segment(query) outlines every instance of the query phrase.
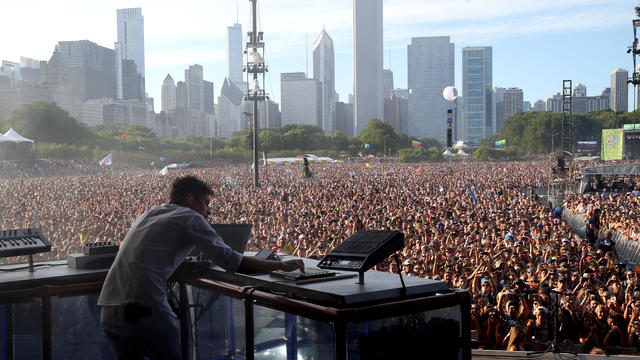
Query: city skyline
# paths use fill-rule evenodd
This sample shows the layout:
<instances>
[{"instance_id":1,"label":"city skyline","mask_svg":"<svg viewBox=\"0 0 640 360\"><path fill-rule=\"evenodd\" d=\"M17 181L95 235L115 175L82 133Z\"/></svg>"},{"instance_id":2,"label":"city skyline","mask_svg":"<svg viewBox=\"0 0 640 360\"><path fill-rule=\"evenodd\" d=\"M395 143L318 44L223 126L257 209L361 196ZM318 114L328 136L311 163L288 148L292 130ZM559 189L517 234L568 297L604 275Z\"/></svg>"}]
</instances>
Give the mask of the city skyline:
<instances>
[{"instance_id":1,"label":"city skyline","mask_svg":"<svg viewBox=\"0 0 640 360\"><path fill-rule=\"evenodd\" d=\"M494 86L522 88L525 99L531 102L549 97L561 89L561 81L566 78L586 85L593 92L599 92L609 86L609 74L618 67L631 71L631 58L625 51L632 41L633 4L606 0L565 1L561 4L551 1L521 1L516 4L503 0L446 2L442 1L386 0L384 4L384 68L393 70L396 88L407 88L407 47L412 37L433 36L449 36L457 46L455 64L461 64L461 48L468 46L492 46L494 50ZM239 12L234 2L215 4L216 12L202 11L209 6L206 2L186 1L178 8L167 8L143 0L139 5L145 15L145 67L147 92L159 105L162 82L168 73L175 77L191 64L203 65L205 79L221 84L227 71L226 56L227 27L235 23L248 24L248 4L240 3ZM298 4L294 7L283 1L273 1L267 6L261 2L261 27L265 34L267 61L270 66L266 89L273 99L280 102L279 73L305 70L305 53L311 53L311 48L305 49L305 33L312 37L324 26L334 40L336 50L336 92L345 100L353 90L352 2L330 1L319 4ZM116 40L116 24L112 16L116 9L129 7L123 0L110 3L98 1L90 6L68 6L63 11L48 3L36 3L46 16L37 15L22 19L11 18L0 24L0 30L14 35L2 41L2 60L19 61L20 55L48 61L57 42L87 39L109 49ZM25 4L11 3L9 13L23 13L20 9ZM461 90L461 65L456 65L456 86ZM629 101L629 109L633 108L633 97ZM43 33L42 28L51 29Z\"/></svg>"}]
</instances>

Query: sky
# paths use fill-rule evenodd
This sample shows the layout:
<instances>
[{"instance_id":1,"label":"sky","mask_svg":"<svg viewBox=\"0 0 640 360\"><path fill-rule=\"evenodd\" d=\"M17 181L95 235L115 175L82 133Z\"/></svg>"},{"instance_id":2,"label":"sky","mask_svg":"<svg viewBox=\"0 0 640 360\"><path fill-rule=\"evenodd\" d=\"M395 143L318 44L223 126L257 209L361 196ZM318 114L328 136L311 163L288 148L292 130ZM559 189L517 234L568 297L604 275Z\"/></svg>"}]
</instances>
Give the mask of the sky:
<instances>
[{"instance_id":1,"label":"sky","mask_svg":"<svg viewBox=\"0 0 640 360\"><path fill-rule=\"evenodd\" d=\"M461 88L461 53L465 46L493 46L493 86L523 88L525 102L544 99L562 90L562 80L569 79L587 86L587 95L599 95L610 83L610 73L618 67L632 72L633 59L626 51L633 41L633 26L635 0L384 0L384 65L394 73L394 88L407 88L407 47L412 37L449 36L455 45L456 87ZM0 60L18 61L22 56L48 61L58 41L89 40L111 49L117 39L116 8L141 7L145 23L146 90L155 100L155 110L159 112L162 81L168 73L177 81L184 80L184 71L190 64L201 64L204 69L204 79L213 82L216 100L226 73L226 28L239 20L245 34L249 29L250 2L246 0L184 0L180 1L72 0L50 1L32 0L28 1L12 1L3 5L3 18L0 22ZM308 71L312 77L312 45L323 28L333 37L336 60L336 88L341 100L346 102L348 94L353 92L353 51L352 0L299 1L287 0L258 0L259 30L264 31L265 61L269 68L265 88L273 100L280 102L280 72ZM630 111L634 105L630 87Z\"/></svg>"}]
</instances>

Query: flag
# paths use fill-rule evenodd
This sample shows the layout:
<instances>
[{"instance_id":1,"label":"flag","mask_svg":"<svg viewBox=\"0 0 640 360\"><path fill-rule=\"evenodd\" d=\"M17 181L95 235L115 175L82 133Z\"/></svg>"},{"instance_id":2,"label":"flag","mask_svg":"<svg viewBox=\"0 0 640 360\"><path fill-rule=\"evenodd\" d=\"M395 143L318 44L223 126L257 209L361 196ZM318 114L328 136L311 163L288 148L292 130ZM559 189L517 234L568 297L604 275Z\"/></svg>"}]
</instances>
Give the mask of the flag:
<instances>
[{"instance_id":1,"label":"flag","mask_svg":"<svg viewBox=\"0 0 640 360\"><path fill-rule=\"evenodd\" d=\"M504 139L500 140L495 141L495 146L496 148L505 147L506 143L506 140Z\"/></svg>"},{"instance_id":2,"label":"flag","mask_svg":"<svg viewBox=\"0 0 640 360\"><path fill-rule=\"evenodd\" d=\"M106 156L106 157L99 161L99 165L103 168L104 168L107 166L112 165L112 153L111 153Z\"/></svg>"},{"instance_id":3,"label":"flag","mask_svg":"<svg viewBox=\"0 0 640 360\"><path fill-rule=\"evenodd\" d=\"M422 142L414 140L412 140L412 147L415 148L422 147Z\"/></svg>"},{"instance_id":4,"label":"flag","mask_svg":"<svg viewBox=\"0 0 640 360\"><path fill-rule=\"evenodd\" d=\"M122 139L126 139L127 136L124 132L121 136Z\"/></svg>"},{"instance_id":5,"label":"flag","mask_svg":"<svg viewBox=\"0 0 640 360\"><path fill-rule=\"evenodd\" d=\"M474 193L473 192L469 184L465 182L465 184L467 188L470 193L472 199L475 205L476 203L477 205L477 200Z\"/></svg>"},{"instance_id":6,"label":"flag","mask_svg":"<svg viewBox=\"0 0 640 360\"><path fill-rule=\"evenodd\" d=\"M168 172L168 168L166 165L160 172L161 175L167 175L169 171Z\"/></svg>"},{"instance_id":7,"label":"flag","mask_svg":"<svg viewBox=\"0 0 640 360\"><path fill-rule=\"evenodd\" d=\"M368 163L366 163L365 166L369 168L373 167Z\"/></svg>"}]
</instances>

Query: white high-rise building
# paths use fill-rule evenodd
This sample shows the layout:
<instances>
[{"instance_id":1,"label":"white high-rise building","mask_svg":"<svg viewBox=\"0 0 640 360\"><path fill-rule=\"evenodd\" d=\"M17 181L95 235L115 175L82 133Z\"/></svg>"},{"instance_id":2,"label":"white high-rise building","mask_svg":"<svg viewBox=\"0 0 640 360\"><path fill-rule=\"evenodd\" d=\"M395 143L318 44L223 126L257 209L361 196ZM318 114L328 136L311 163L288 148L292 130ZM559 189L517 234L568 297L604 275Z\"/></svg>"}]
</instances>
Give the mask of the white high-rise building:
<instances>
[{"instance_id":1,"label":"white high-rise building","mask_svg":"<svg viewBox=\"0 0 640 360\"><path fill-rule=\"evenodd\" d=\"M319 112L318 95L320 91L319 82L314 79L308 79L303 71L294 73L281 73L281 125L294 124L302 124L319 126Z\"/></svg>"},{"instance_id":2,"label":"white high-rise building","mask_svg":"<svg viewBox=\"0 0 640 360\"><path fill-rule=\"evenodd\" d=\"M505 90L504 96L504 101L505 105L504 109L504 118L506 119L522 111L524 107L523 102L523 93L522 89L516 87L512 87Z\"/></svg>"},{"instance_id":3,"label":"white high-rise building","mask_svg":"<svg viewBox=\"0 0 640 360\"><path fill-rule=\"evenodd\" d=\"M628 73L625 69L618 68L611 73L611 82L610 105L611 109L615 112L628 112Z\"/></svg>"},{"instance_id":4,"label":"white high-rise building","mask_svg":"<svg viewBox=\"0 0 640 360\"><path fill-rule=\"evenodd\" d=\"M441 36L439 37L427 37L413 38L407 49L408 71L407 77L409 90L408 101L408 135L420 138L436 138L442 145L446 144L447 110L455 107L454 103L443 99L443 91L445 87L455 85L455 45L450 42L449 36Z\"/></svg>"},{"instance_id":5,"label":"white high-rise building","mask_svg":"<svg viewBox=\"0 0 640 360\"><path fill-rule=\"evenodd\" d=\"M161 91L162 101L161 107L162 111L168 112L172 110L175 110L176 106L176 86L174 81L172 77L168 74L164 79Z\"/></svg>"},{"instance_id":6,"label":"white high-rise building","mask_svg":"<svg viewBox=\"0 0 640 360\"><path fill-rule=\"evenodd\" d=\"M204 92L203 67L198 64L194 64L185 69L185 80L187 91L187 110L194 111L204 112Z\"/></svg>"},{"instance_id":7,"label":"white high-rise building","mask_svg":"<svg viewBox=\"0 0 640 360\"><path fill-rule=\"evenodd\" d=\"M330 134L334 132L335 128L335 108L336 104L335 87L335 62L333 42L330 36L323 30L314 43L313 58L313 63L314 79L319 82L320 88L318 103L320 110L318 125L322 128L325 134Z\"/></svg>"},{"instance_id":8,"label":"white high-rise building","mask_svg":"<svg viewBox=\"0 0 640 360\"><path fill-rule=\"evenodd\" d=\"M586 97L587 95L587 89L585 85L581 84L578 84L573 86L573 97Z\"/></svg>"},{"instance_id":9,"label":"white high-rise building","mask_svg":"<svg viewBox=\"0 0 640 360\"><path fill-rule=\"evenodd\" d=\"M383 73L383 0L353 0L353 34L354 48L353 52L354 60L354 135L359 135L365 128L369 119L374 118L383 120L384 107L383 92L384 88Z\"/></svg>"},{"instance_id":10,"label":"white high-rise building","mask_svg":"<svg viewBox=\"0 0 640 360\"><path fill-rule=\"evenodd\" d=\"M116 53L120 55L117 59L116 69L119 73L117 79L117 93L120 98L132 98L134 95L140 99L144 99L145 95L145 73L144 50L144 19L141 8L128 8L126 9L117 9L117 42L115 46ZM132 60L128 67L132 70L135 64L135 76L133 71L127 71L122 62L125 60Z\"/></svg>"},{"instance_id":11,"label":"white high-rise building","mask_svg":"<svg viewBox=\"0 0 640 360\"><path fill-rule=\"evenodd\" d=\"M243 81L243 45L242 24L235 24L232 26L227 27L227 78L233 82L238 83Z\"/></svg>"},{"instance_id":12,"label":"white high-rise building","mask_svg":"<svg viewBox=\"0 0 640 360\"><path fill-rule=\"evenodd\" d=\"M535 102L533 107L534 109L534 111L546 111L546 103L544 100L540 99Z\"/></svg>"}]
</instances>

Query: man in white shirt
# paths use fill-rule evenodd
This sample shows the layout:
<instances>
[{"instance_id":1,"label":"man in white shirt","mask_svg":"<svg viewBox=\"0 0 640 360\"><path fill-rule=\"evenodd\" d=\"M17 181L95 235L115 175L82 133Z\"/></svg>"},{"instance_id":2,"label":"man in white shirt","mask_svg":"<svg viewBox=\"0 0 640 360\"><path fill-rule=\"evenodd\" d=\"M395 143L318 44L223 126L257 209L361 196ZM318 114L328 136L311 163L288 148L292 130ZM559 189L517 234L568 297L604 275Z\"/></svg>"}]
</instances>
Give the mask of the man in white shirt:
<instances>
[{"instance_id":1,"label":"man in white shirt","mask_svg":"<svg viewBox=\"0 0 640 360\"><path fill-rule=\"evenodd\" d=\"M102 308L101 323L104 333L111 343L116 359L181 359L179 333L175 315L169 305L167 297L167 280L196 246L206 258L229 272L264 273L274 270L290 271L304 268L303 260L291 260L284 262L260 259L244 256L228 247L205 219L210 213L209 203L212 192L210 186L193 176L188 176L174 180L170 195L170 203L156 206L139 217L131 227L124 240L104 283L98 302Z\"/></svg>"}]
</instances>

